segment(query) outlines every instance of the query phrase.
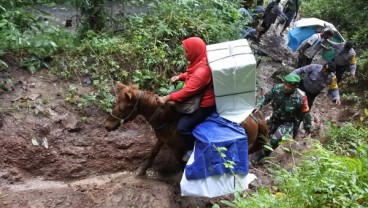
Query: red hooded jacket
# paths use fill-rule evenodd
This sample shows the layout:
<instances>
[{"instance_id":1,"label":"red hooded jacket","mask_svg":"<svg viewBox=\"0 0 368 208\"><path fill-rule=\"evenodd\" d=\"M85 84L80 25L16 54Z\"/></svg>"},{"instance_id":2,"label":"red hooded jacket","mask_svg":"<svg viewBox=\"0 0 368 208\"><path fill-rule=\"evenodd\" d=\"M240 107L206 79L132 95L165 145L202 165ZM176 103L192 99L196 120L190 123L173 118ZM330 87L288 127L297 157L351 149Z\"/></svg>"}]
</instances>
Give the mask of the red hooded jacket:
<instances>
[{"instance_id":1,"label":"red hooded jacket","mask_svg":"<svg viewBox=\"0 0 368 208\"><path fill-rule=\"evenodd\" d=\"M176 92L170 94L170 101L180 102L185 100L197 94L202 92L202 89L207 88L202 98L200 105L202 107L210 107L215 105L215 100L214 91L211 73L210 69L208 65L207 57L206 46L205 42L201 39L197 37L190 37L192 38L185 39L182 43L187 53L186 58L190 63L185 73L179 74L179 80L185 81L185 85L184 88Z\"/></svg>"}]
</instances>

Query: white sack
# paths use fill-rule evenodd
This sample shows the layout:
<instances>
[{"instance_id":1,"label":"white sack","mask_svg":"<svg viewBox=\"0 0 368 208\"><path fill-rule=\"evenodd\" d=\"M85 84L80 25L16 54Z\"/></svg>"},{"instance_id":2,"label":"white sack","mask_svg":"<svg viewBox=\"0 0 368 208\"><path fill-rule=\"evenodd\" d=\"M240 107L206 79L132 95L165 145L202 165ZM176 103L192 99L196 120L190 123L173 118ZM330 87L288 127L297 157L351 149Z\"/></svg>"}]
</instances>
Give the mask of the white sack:
<instances>
[{"instance_id":1,"label":"white sack","mask_svg":"<svg viewBox=\"0 0 368 208\"><path fill-rule=\"evenodd\" d=\"M243 191L247 189L249 185L253 180L257 178L254 174L249 173L246 175L238 175L228 174L217 176L211 176L204 179L192 180L187 180L185 176L185 169L180 183L181 191L181 196L211 197L210 198L214 197L221 196L236 192L237 191ZM193 163L194 159L194 152L193 152L187 164Z\"/></svg>"}]
</instances>

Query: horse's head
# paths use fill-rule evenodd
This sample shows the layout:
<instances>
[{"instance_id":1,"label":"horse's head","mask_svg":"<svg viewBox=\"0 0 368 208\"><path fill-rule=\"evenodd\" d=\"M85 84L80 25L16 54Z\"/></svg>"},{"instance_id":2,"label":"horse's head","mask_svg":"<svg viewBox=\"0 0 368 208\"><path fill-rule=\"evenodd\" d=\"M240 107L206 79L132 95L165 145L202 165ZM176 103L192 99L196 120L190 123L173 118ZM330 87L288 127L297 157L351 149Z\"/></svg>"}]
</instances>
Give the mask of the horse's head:
<instances>
[{"instance_id":1,"label":"horse's head","mask_svg":"<svg viewBox=\"0 0 368 208\"><path fill-rule=\"evenodd\" d=\"M108 131L114 131L120 126L121 122L125 123L132 120L138 116L137 108L139 104L142 92L138 90L137 86L133 85L125 85L118 82L116 85L118 93L116 97L116 101L110 114L106 119L104 123L105 129Z\"/></svg>"}]
</instances>

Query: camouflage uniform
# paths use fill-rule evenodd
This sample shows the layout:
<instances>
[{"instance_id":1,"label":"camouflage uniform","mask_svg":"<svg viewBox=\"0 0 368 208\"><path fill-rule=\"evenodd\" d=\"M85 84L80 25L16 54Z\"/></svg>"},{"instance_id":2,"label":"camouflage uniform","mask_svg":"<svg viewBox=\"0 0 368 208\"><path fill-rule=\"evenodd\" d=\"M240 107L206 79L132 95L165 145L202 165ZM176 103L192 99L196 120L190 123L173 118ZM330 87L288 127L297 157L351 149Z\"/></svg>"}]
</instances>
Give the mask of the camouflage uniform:
<instances>
[{"instance_id":1,"label":"camouflage uniform","mask_svg":"<svg viewBox=\"0 0 368 208\"><path fill-rule=\"evenodd\" d=\"M286 135L292 135L293 131L298 128L300 123L304 117L305 114L309 112L307 97L305 95L301 90L297 89L291 94L285 94L283 88L283 84L275 84L272 88L265 96L258 100L256 106L260 109L272 101L273 112L272 116L268 122L267 122L270 129L270 144L274 150L278 145L282 138ZM304 127L307 131L311 131L311 121L304 119ZM266 156L271 153L265 149Z\"/></svg>"}]
</instances>

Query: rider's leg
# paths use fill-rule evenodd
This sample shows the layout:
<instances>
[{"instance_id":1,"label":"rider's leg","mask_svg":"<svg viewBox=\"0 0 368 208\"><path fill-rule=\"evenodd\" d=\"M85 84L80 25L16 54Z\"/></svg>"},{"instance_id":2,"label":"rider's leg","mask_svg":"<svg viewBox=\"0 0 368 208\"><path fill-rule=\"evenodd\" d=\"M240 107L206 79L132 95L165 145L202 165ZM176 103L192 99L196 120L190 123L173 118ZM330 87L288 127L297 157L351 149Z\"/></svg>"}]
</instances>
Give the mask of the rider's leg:
<instances>
[{"instance_id":1,"label":"rider's leg","mask_svg":"<svg viewBox=\"0 0 368 208\"><path fill-rule=\"evenodd\" d=\"M201 107L193 113L191 114L182 114L182 115L177 126L177 130L184 138L188 149L193 149L194 143L194 138L192 134L193 129L199 124L202 122L210 115L215 111L215 106L211 106L213 107Z\"/></svg>"}]
</instances>

